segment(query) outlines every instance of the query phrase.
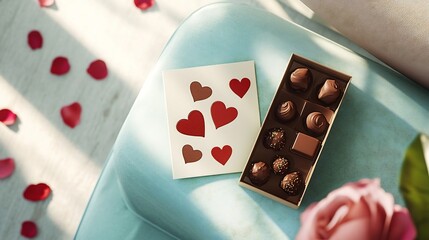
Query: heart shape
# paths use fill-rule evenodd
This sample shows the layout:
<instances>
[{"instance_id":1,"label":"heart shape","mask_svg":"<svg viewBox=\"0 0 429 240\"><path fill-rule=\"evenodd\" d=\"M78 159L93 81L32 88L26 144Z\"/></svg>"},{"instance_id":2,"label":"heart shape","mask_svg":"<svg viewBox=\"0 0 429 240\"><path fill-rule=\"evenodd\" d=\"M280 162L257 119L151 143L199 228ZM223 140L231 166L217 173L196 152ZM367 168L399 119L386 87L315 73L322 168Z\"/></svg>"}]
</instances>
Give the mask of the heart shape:
<instances>
[{"instance_id":1,"label":"heart shape","mask_svg":"<svg viewBox=\"0 0 429 240\"><path fill-rule=\"evenodd\" d=\"M43 38L40 32L36 30L32 30L32 31L28 33L27 40L28 44L32 50L34 50L42 48L43 44Z\"/></svg>"},{"instance_id":2,"label":"heart shape","mask_svg":"<svg viewBox=\"0 0 429 240\"><path fill-rule=\"evenodd\" d=\"M37 236L38 232L37 225L32 221L24 221L21 226L21 235L27 238L33 238Z\"/></svg>"},{"instance_id":3,"label":"heart shape","mask_svg":"<svg viewBox=\"0 0 429 240\"><path fill-rule=\"evenodd\" d=\"M62 107L60 112L64 123L71 128L73 128L79 124L82 110L81 105L77 102L72 103L72 104Z\"/></svg>"},{"instance_id":4,"label":"heart shape","mask_svg":"<svg viewBox=\"0 0 429 240\"><path fill-rule=\"evenodd\" d=\"M237 79L234 79L230 80L229 85L232 91L242 99L249 89L251 84L250 80L247 78L242 78L241 81Z\"/></svg>"},{"instance_id":5,"label":"heart shape","mask_svg":"<svg viewBox=\"0 0 429 240\"><path fill-rule=\"evenodd\" d=\"M211 153L215 160L221 164L224 165L226 164L232 154L232 148L228 145L226 145L222 147L222 150L220 147L216 147L212 148Z\"/></svg>"},{"instance_id":6,"label":"heart shape","mask_svg":"<svg viewBox=\"0 0 429 240\"><path fill-rule=\"evenodd\" d=\"M185 164L199 161L202 157L202 152L199 150L194 150L192 146L188 144L186 145L184 145L182 149L182 154L184 158Z\"/></svg>"},{"instance_id":7,"label":"heart shape","mask_svg":"<svg viewBox=\"0 0 429 240\"><path fill-rule=\"evenodd\" d=\"M226 108L225 104L221 101L217 101L212 104L211 108L211 112L212 118L216 128L217 129L235 120L238 115L238 112L236 108L232 107Z\"/></svg>"},{"instance_id":8,"label":"heart shape","mask_svg":"<svg viewBox=\"0 0 429 240\"><path fill-rule=\"evenodd\" d=\"M70 68L71 68L67 58L62 56L58 56L60 57L56 57L52 62L51 68L50 70L52 74L57 75L63 75L69 72Z\"/></svg>"},{"instance_id":9,"label":"heart shape","mask_svg":"<svg viewBox=\"0 0 429 240\"><path fill-rule=\"evenodd\" d=\"M96 80L102 80L107 77L108 74L108 70L106 65L104 61L102 60L96 60L92 62L91 62L87 69L87 73Z\"/></svg>"},{"instance_id":10,"label":"heart shape","mask_svg":"<svg viewBox=\"0 0 429 240\"><path fill-rule=\"evenodd\" d=\"M0 162L0 179L4 179L12 175L13 172L15 168L15 164L13 159L11 158L7 158L5 159L1 159Z\"/></svg>"},{"instance_id":11,"label":"heart shape","mask_svg":"<svg viewBox=\"0 0 429 240\"><path fill-rule=\"evenodd\" d=\"M202 100L209 98L212 94L212 90L211 88L207 86L203 87L198 81L195 81L190 84L190 88L191 94L193 98L194 102Z\"/></svg>"},{"instance_id":12,"label":"heart shape","mask_svg":"<svg viewBox=\"0 0 429 240\"><path fill-rule=\"evenodd\" d=\"M188 119L182 119L177 122L176 128L180 133L191 136L199 136L204 137L205 135L205 129L204 118L201 112L197 110L192 110L188 115Z\"/></svg>"},{"instance_id":13,"label":"heart shape","mask_svg":"<svg viewBox=\"0 0 429 240\"><path fill-rule=\"evenodd\" d=\"M29 185L25 190L23 193L23 197L28 200L31 201L39 201L44 200L50 195L51 191L51 189L47 184L43 183L40 183L35 185L33 184Z\"/></svg>"}]
</instances>

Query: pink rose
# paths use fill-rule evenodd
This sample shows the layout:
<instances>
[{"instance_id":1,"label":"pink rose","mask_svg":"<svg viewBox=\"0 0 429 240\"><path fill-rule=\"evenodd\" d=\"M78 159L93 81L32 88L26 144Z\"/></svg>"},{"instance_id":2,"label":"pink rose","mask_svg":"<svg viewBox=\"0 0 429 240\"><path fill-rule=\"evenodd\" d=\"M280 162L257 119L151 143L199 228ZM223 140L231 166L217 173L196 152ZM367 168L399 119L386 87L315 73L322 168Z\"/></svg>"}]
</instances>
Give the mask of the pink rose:
<instances>
[{"instance_id":1,"label":"pink rose","mask_svg":"<svg viewBox=\"0 0 429 240\"><path fill-rule=\"evenodd\" d=\"M362 179L361 181L346 184L340 188L332 192L324 199L309 206L301 215L301 227L296 238L297 240L314 239L346 239L351 240L356 239L375 239L379 240L402 239L414 239L416 236L416 231L407 209L394 204L394 200L392 195L386 192L381 188L379 179Z\"/></svg>"}]
</instances>

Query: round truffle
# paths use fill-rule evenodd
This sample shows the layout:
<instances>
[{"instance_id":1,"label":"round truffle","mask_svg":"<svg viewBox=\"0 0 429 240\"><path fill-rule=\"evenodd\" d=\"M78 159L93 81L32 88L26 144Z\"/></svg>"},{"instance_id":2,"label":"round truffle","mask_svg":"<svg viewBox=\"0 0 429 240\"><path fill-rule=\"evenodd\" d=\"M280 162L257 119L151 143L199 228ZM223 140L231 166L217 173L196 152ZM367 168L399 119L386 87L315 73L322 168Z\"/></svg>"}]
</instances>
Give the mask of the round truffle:
<instances>
[{"instance_id":1,"label":"round truffle","mask_svg":"<svg viewBox=\"0 0 429 240\"><path fill-rule=\"evenodd\" d=\"M267 148L272 148L270 149L278 150L282 149L285 145L286 140L285 135L285 131L281 128L272 128L274 129L270 129L265 136L265 140L264 143Z\"/></svg>"},{"instance_id":2,"label":"round truffle","mask_svg":"<svg viewBox=\"0 0 429 240\"><path fill-rule=\"evenodd\" d=\"M279 156L278 157L277 156L273 162L273 170L275 174L281 175L285 174L289 167L289 162L285 157Z\"/></svg>"},{"instance_id":3,"label":"round truffle","mask_svg":"<svg viewBox=\"0 0 429 240\"><path fill-rule=\"evenodd\" d=\"M287 101L280 104L277 109L276 115L278 118L280 120L284 122L288 121L294 118L296 114L296 109L295 104L291 101Z\"/></svg>"},{"instance_id":4,"label":"round truffle","mask_svg":"<svg viewBox=\"0 0 429 240\"><path fill-rule=\"evenodd\" d=\"M339 89L336 81L331 79L327 79L321 88L317 98L326 104L330 104L335 102L338 98L340 94L340 89Z\"/></svg>"},{"instance_id":5,"label":"round truffle","mask_svg":"<svg viewBox=\"0 0 429 240\"><path fill-rule=\"evenodd\" d=\"M303 185L303 179L301 173L297 171L295 171L286 175L280 183L280 187L289 195L293 195L291 196L297 195L301 192Z\"/></svg>"},{"instance_id":6,"label":"round truffle","mask_svg":"<svg viewBox=\"0 0 429 240\"><path fill-rule=\"evenodd\" d=\"M297 69L293 71L290 77L290 85L293 89L301 91L306 91L309 85L310 81L310 71L306 68L297 68Z\"/></svg>"},{"instance_id":7,"label":"round truffle","mask_svg":"<svg viewBox=\"0 0 429 240\"><path fill-rule=\"evenodd\" d=\"M249 178L251 181L253 183L257 185L261 185L267 182L270 176L270 171L268 165L264 162L256 162L258 163L254 163L250 171Z\"/></svg>"},{"instance_id":8,"label":"round truffle","mask_svg":"<svg viewBox=\"0 0 429 240\"><path fill-rule=\"evenodd\" d=\"M318 135L319 135L325 132L329 125L325 117L322 113L318 112L313 112L309 114L306 119L306 125L309 130Z\"/></svg>"}]
</instances>

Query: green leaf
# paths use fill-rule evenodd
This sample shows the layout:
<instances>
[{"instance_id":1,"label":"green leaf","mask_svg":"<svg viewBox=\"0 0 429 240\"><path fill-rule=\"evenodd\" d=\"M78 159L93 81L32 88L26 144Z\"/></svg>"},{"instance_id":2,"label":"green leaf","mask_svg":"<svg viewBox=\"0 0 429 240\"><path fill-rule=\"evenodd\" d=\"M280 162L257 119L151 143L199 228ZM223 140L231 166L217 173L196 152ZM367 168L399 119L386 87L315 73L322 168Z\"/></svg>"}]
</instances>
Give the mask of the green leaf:
<instances>
[{"instance_id":1,"label":"green leaf","mask_svg":"<svg viewBox=\"0 0 429 240\"><path fill-rule=\"evenodd\" d=\"M426 164L424 150L428 156L429 151L429 137L422 134L416 137L407 150L405 155L400 178L400 189L405 201L406 205L410 212L417 230L417 239L429 239L429 177L428 168Z\"/></svg>"}]
</instances>

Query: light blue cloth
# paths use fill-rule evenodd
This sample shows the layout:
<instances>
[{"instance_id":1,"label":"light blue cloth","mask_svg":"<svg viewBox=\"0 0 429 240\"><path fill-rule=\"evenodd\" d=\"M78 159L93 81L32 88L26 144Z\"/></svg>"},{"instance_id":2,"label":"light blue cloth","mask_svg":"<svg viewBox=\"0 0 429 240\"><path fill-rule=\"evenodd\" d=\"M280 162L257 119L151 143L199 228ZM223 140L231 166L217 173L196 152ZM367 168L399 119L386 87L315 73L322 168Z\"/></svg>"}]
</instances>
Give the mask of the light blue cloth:
<instances>
[{"instance_id":1,"label":"light blue cloth","mask_svg":"<svg viewBox=\"0 0 429 240\"><path fill-rule=\"evenodd\" d=\"M76 239L218 239L282 239L295 237L300 225L299 214L311 203L319 200L331 191L347 182L367 178L380 178L385 190L392 193L398 203L403 204L398 188L398 178L404 150L418 132L429 133L429 92L390 69L362 57L322 37L264 11L240 4L222 3L208 6L191 15L178 29L165 48L159 60L144 85L122 128L77 232ZM352 76L351 85L338 114L300 208L295 210L238 186L239 174L235 174L178 180L172 179L165 103L161 71L172 69L249 60L255 60L261 118L263 120L292 53L306 57Z\"/></svg>"}]
</instances>

